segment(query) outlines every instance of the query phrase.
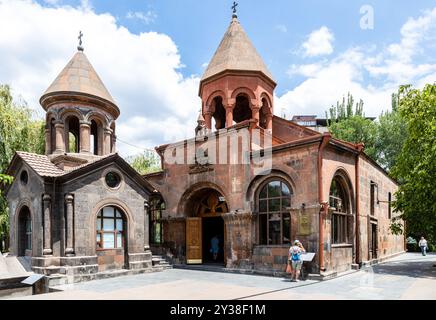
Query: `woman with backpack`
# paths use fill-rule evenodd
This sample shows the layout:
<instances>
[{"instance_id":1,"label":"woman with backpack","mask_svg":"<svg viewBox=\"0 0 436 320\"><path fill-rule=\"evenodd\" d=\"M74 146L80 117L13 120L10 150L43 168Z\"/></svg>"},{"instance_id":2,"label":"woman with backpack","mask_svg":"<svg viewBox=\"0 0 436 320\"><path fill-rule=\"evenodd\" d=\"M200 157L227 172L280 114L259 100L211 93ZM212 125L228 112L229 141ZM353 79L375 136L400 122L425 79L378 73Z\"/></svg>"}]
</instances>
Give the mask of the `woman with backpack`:
<instances>
[{"instance_id":1,"label":"woman with backpack","mask_svg":"<svg viewBox=\"0 0 436 320\"><path fill-rule=\"evenodd\" d=\"M290 247L288 257L288 262L291 266L292 270L291 277L291 282L298 282L299 280L299 276L302 266L303 262L301 258L302 253L306 252L303 246L299 240L295 240L293 246Z\"/></svg>"}]
</instances>

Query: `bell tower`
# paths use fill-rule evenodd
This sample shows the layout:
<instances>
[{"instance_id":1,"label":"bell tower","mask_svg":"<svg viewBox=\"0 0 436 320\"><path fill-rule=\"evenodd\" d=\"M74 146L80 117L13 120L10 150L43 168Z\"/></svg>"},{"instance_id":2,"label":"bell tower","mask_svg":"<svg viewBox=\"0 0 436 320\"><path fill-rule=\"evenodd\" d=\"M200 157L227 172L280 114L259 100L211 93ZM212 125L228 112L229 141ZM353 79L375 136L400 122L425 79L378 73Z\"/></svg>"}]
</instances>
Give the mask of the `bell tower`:
<instances>
[{"instance_id":1,"label":"bell tower","mask_svg":"<svg viewBox=\"0 0 436 320\"><path fill-rule=\"evenodd\" d=\"M46 147L46 153L51 159L62 155L87 161L94 158L104 156L115 152L116 143L115 122L120 115L120 111L113 99L84 53L82 45L82 35L80 31L78 50L40 99L40 103L46 112L46 129L45 133Z\"/></svg>"},{"instance_id":2,"label":"bell tower","mask_svg":"<svg viewBox=\"0 0 436 320\"><path fill-rule=\"evenodd\" d=\"M234 3L232 20L219 46L207 68L201 80L200 85L199 95L202 100L202 111L206 127L212 130L217 130L230 127L237 123L254 119L258 126L271 131L272 127L274 90L277 85L271 74L242 27L236 14L236 5Z\"/></svg>"}]
</instances>

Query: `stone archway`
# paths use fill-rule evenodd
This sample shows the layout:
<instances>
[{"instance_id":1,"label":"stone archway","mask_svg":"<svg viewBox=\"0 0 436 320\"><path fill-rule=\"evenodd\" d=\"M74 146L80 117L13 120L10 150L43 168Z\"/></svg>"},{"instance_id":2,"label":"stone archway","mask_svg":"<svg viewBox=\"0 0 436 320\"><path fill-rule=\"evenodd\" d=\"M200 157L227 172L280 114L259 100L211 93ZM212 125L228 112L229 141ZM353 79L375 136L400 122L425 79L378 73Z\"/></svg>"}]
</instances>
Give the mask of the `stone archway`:
<instances>
[{"instance_id":1,"label":"stone archway","mask_svg":"<svg viewBox=\"0 0 436 320\"><path fill-rule=\"evenodd\" d=\"M18 250L17 255L20 256L32 256L32 249L33 245L32 236L33 231L32 220L30 209L26 206L23 206L20 210L18 214L18 220L17 218L18 226L17 224L18 229L17 236L18 240L17 242L18 246Z\"/></svg>"},{"instance_id":2,"label":"stone archway","mask_svg":"<svg viewBox=\"0 0 436 320\"><path fill-rule=\"evenodd\" d=\"M186 258L187 264L225 264L226 260L226 230L223 217L229 210L225 197L218 191L212 188L203 188L191 194L185 205L186 223Z\"/></svg>"}]
</instances>

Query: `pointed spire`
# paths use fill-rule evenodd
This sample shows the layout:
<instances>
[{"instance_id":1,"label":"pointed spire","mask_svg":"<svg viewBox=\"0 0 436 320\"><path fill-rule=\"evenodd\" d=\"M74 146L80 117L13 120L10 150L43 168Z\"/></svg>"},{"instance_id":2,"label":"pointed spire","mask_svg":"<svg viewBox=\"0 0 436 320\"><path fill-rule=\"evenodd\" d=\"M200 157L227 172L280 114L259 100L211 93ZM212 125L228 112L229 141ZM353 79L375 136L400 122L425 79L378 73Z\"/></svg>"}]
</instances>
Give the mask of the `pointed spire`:
<instances>
[{"instance_id":1,"label":"pointed spire","mask_svg":"<svg viewBox=\"0 0 436 320\"><path fill-rule=\"evenodd\" d=\"M231 22L219 46L207 68L202 78L202 81L228 70L231 71L255 71L263 73L263 74L274 82L272 75L242 27L235 13Z\"/></svg>"},{"instance_id":2,"label":"pointed spire","mask_svg":"<svg viewBox=\"0 0 436 320\"><path fill-rule=\"evenodd\" d=\"M197 121L198 125L199 124L205 123L205 119L204 118L201 110L200 109L199 115Z\"/></svg>"}]
</instances>

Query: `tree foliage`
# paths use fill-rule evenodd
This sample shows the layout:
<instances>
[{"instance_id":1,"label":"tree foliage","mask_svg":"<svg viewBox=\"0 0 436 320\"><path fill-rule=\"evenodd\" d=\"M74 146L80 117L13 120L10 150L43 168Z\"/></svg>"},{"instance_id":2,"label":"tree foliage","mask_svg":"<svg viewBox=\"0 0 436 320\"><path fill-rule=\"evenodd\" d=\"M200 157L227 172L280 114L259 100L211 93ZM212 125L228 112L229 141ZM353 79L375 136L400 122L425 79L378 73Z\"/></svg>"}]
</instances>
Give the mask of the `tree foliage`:
<instances>
[{"instance_id":1,"label":"tree foliage","mask_svg":"<svg viewBox=\"0 0 436 320\"><path fill-rule=\"evenodd\" d=\"M152 151L143 151L145 152L136 156L129 157L127 160L133 168L137 171L142 175L157 172L161 170L160 159L156 153Z\"/></svg>"},{"instance_id":2,"label":"tree foliage","mask_svg":"<svg viewBox=\"0 0 436 320\"><path fill-rule=\"evenodd\" d=\"M399 217L406 222L407 233L416 237L424 235L430 239L436 240L436 123L436 82L432 84L427 84L422 90L414 89L409 85L400 87L399 108L399 113L406 125L408 134L403 147L392 170L393 176L398 179L401 184L397 193L393 208L400 213ZM403 229L398 218L394 226L398 232Z\"/></svg>"},{"instance_id":3,"label":"tree foliage","mask_svg":"<svg viewBox=\"0 0 436 320\"><path fill-rule=\"evenodd\" d=\"M377 126L375 122L370 119L366 118L362 108L364 104L362 100L354 104L354 98L349 92L346 100L345 96L340 104L339 100L336 106L331 107L327 115L329 130L334 137L343 140L354 143L365 143L365 152L374 159L377 160L377 151L375 147L377 132Z\"/></svg>"},{"instance_id":4,"label":"tree foliage","mask_svg":"<svg viewBox=\"0 0 436 320\"><path fill-rule=\"evenodd\" d=\"M11 183L13 179L1 173L5 172L15 152L20 151L30 152L43 154L45 146L44 133L44 122L40 120L34 120L32 111L25 102L15 102L11 93L10 87L6 85L0 85L0 184ZM2 239L6 238L9 230L8 206L4 197L0 192L0 244Z\"/></svg>"},{"instance_id":5,"label":"tree foliage","mask_svg":"<svg viewBox=\"0 0 436 320\"><path fill-rule=\"evenodd\" d=\"M380 115L377 125L377 133L374 146L376 151L376 161L384 168L389 171L395 166L399 155L403 147L408 134L406 120L405 122L398 110L399 94L392 94L392 110L384 112Z\"/></svg>"},{"instance_id":6,"label":"tree foliage","mask_svg":"<svg viewBox=\"0 0 436 320\"><path fill-rule=\"evenodd\" d=\"M332 106L327 114L329 130L335 138L354 143L364 143L365 147L365 153L377 162L382 167L389 172L396 162L399 154L403 148L404 142L407 137L407 127L398 110L399 97L398 93L392 95L392 110L384 112L380 115L378 120L374 120L370 118L366 118L363 109L365 103L361 100L355 104L353 96L349 93L347 99L343 98L342 102L338 101L336 106Z\"/></svg>"}]
</instances>

